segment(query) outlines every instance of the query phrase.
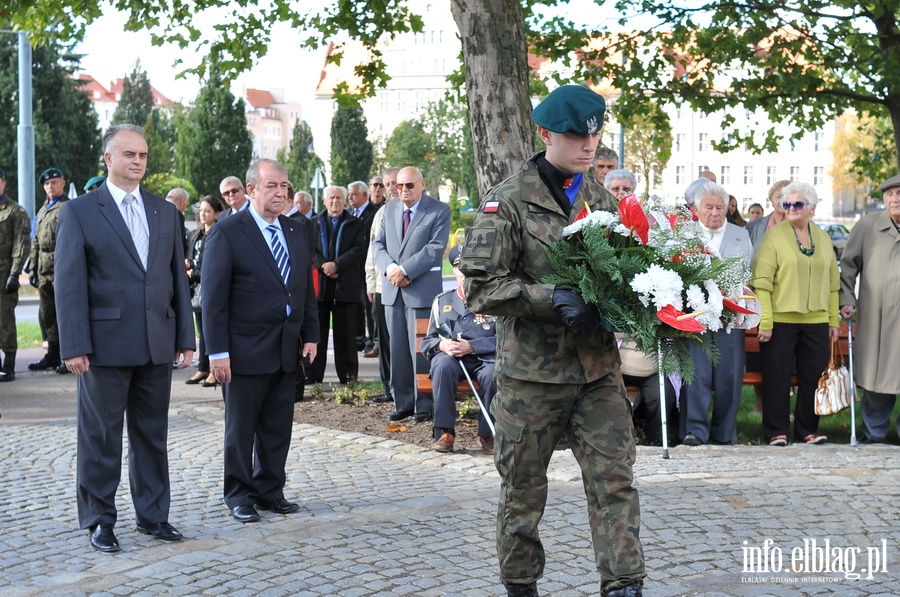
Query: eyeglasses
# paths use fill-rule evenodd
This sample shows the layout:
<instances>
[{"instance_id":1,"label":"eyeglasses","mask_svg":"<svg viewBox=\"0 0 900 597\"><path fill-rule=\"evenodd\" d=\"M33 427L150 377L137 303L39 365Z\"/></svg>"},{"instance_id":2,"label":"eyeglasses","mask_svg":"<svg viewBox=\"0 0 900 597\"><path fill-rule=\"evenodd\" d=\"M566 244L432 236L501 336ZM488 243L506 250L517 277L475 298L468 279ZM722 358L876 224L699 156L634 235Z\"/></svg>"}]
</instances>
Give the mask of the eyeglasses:
<instances>
[{"instance_id":1,"label":"eyeglasses","mask_svg":"<svg viewBox=\"0 0 900 597\"><path fill-rule=\"evenodd\" d=\"M376 182L371 184L371 186L376 187L383 187L386 185L383 183Z\"/></svg>"},{"instance_id":2,"label":"eyeglasses","mask_svg":"<svg viewBox=\"0 0 900 597\"><path fill-rule=\"evenodd\" d=\"M633 192L633 189L630 187L620 187L614 186L609 188L609 189L612 193L616 193L620 192L629 193Z\"/></svg>"},{"instance_id":3,"label":"eyeglasses","mask_svg":"<svg viewBox=\"0 0 900 597\"><path fill-rule=\"evenodd\" d=\"M789 202L786 201L781 203L782 207L786 212L792 209L798 211L802 210L807 204L807 203L803 201L799 201Z\"/></svg>"},{"instance_id":4,"label":"eyeglasses","mask_svg":"<svg viewBox=\"0 0 900 597\"><path fill-rule=\"evenodd\" d=\"M401 190L405 187L406 189L411 190L416 186L421 179L417 180L418 181L404 183L398 182L395 186L397 190Z\"/></svg>"},{"instance_id":5,"label":"eyeglasses","mask_svg":"<svg viewBox=\"0 0 900 597\"><path fill-rule=\"evenodd\" d=\"M222 192L222 196L224 197L228 197L236 194L240 192L241 190L240 188L237 188L228 190Z\"/></svg>"}]
</instances>

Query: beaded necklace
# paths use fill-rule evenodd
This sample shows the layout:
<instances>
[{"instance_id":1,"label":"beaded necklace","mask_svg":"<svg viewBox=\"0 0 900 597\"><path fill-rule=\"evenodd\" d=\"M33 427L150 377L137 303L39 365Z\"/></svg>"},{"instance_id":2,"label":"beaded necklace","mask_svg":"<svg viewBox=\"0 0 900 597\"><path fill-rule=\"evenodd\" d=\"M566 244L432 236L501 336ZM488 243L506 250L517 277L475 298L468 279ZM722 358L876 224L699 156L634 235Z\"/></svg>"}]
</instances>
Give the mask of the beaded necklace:
<instances>
[{"instance_id":1,"label":"beaded necklace","mask_svg":"<svg viewBox=\"0 0 900 597\"><path fill-rule=\"evenodd\" d=\"M798 247L801 253L809 257L813 255L815 251L815 244L811 232L809 223L807 225L807 229L810 241L810 247L808 248L803 247L798 235L797 236L796 228L792 227Z\"/></svg>"}]
</instances>

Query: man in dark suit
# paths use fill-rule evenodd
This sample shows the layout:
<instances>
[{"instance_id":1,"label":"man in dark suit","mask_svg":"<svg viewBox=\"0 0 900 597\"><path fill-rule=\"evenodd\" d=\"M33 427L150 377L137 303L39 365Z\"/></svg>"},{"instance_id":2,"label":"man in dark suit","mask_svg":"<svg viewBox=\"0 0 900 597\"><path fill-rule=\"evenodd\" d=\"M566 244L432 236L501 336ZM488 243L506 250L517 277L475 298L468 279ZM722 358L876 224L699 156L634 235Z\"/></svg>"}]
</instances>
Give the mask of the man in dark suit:
<instances>
[{"instance_id":1,"label":"man in dark suit","mask_svg":"<svg viewBox=\"0 0 900 597\"><path fill-rule=\"evenodd\" d=\"M69 371L78 375L77 496L80 527L90 529L91 546L106 553L120 550L113 530L117 517L115 498L121 471L123 419L127 413L129 444L129 469L131 492L139 531L165 541L181 540L182 534L169 523L170 491L166 443L173 357L182 369L192 362L195 341L179 219L174 206L140 189L139 184L146 170L148 148L141 129L131 124L111 127L104 136L104 158L109 170L108 180L98 189L65 204L60 212L55 259L58 320L62 358Z\"/></svg>"},{"instance_id":2,"label":"man in dark suit","mask_svg":"<svg viewBox=\"0 0 900 597\"><path fill-rule=\"evenodd\" d=\"M310 360L316 357L319 329L309 250L299 222L281 215L289 199L287 174L280 163L266 159L255 162L247 172L247 187L250 197L250 207L212 227L204 248L202 309L204 333L213 375L225 385L224 497L233 517L242 523L260 520L255 506L281 514L297 512L300 505L284 499L285 465L290 445L294 398L299 355Z\"/></svg>"},{"instance_id":3,"label":"man in dark suit","mask_svg":"<svg viewBox=\"0 0 900 597\"><path fill-rule=\"evenodd\" d=\"M327 349L329 321L333 322L333 342L335 369L340 383L344 384L358 377L358 355L355 336L356 318L363 289L362 271L366 248L364 241L363 222L353 216L343 208L346 198L346 189L338 186L329 186L324 189L324 211L314 218L322 248L322 261L319 271L318 299L320 330L322 342L313 365L314 376L317 383L323 382L327 360Z\"/></svg>"},{"instance_id":4,"label":"man in dark suit","mask_svg":"<svg viewBox=\"0 0 900 597\"><path fill-rule=\"evenodd\" d=\"M448 206L424 194L425 181L420 170L414 167L405 167L398 172L396 185L400 193L400 201L387 203L383 209L384 215L382 225L372 243L374 259L377 269L383 273L382 296L390 342L391 364L391 387L396 410L387 416L388 420L399 421L413 416L416 422L424 422L432 417L433 403L430 397L417 395L415 379L415 341L416 319L427 317L434 298L442 292L441 262L449 239L450 211Z\"/></svg>"},{"instance_id":5,"label":"man in dark suit","mask_svg":"<svg viewBox=\"0 0 900 597\"><path fill-rule=\"evenodd\" d=\"M379 207L368 200L369 189L364 181L356 181L349 184L347 188L348 198L348 210L350 214L362 221L365 251L367 251L370 241L373 219ZM364 352L374 350L375 326L371 305L365 291L365 273L362 266L359 271L360 281L360 289L359 306L355 316L356 324L356 337L357 349Z\"/></svg>"},{"instance_id":6,"label":"man in dark suit","mask_svg":"<svg viewBox=\"0 0 900 597\"><path fill-rule=\"evenodd\" d=\"M244 187L239 179L234 176L229 176L222 180L220 184L220 193L228 208L219 214L217 221L220 221L230 216L245 210L249 205Z\"/></svg>"}]
</instances>

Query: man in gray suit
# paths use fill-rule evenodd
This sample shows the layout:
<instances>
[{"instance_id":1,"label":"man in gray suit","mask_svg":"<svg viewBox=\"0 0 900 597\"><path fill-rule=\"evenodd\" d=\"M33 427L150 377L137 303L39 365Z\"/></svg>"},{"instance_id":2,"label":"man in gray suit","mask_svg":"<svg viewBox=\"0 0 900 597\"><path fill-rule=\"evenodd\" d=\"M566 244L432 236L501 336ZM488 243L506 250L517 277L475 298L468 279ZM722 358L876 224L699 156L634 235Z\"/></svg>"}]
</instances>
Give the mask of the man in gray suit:
<instances>
[{"instance_id":1,"label":"man in gray suit","mask_svg":"<svg viewBox=\"0 0 900 597\"><path fill-rule=\"evenodd\" d=\"M173 358L183 368L192 362L195 342L188 284L185 273L180 221L175 206L142 190L139 185L146 169L148 148L141 128L130 124L111 127L104 136L104 158L110 174L102 187L64 205L60 213L55 259L57 307L61 355L68 370L77 375L77 414L78 430L76 475L79 524L89 530L92 548L109 553L120 550L113 529L117 519L115 497L121 474L123 420L127 414L129 445L129 477L138 531L168 542L182 539L181 533L168 523L170 496L167 454L167 427Z\"/></svg>"},{"instance_id":2,"label":"man in gray suit","mask_svg":"<svg viewBox=\"0 0 900 597\"><path fill-rule=\"evenodd\" d=\"M433 408L432 400L417 395L415 379L415 335L417 318L427 318L434 298L442 292L441 262L449 239L450 211L448 206L424 194L425 181L420 170L414 167L405 167L398 172L396 186L400 193L400 201L387 203L384 208L383 223L372 243L373 255L378 271L383 272L382 297L390 340L391 366L391 388L395 404L395 411L387 416L387 420L400 421L413 416L416 423L431 419Z\"/></svg>"},{"instance_id":3,"label":"man in gray suit","mask_svg":"<svg viewBox=\"0 0 900 597\"><path fill-rule=\"evenodd\" d=\"M745 330L733 329L729 332L721 330L705 334L703 339L717 346L720 356L718 364L712 364L699 342L692 342L690 346L691 355L696 367L696 375L694 381L684 386L681 393L680 430L683 443L688 446L697 446L711 441L717 444L733 444L737 442L736 421L743 383ZM724 188L714 182L705 179L698 185L694 197L698 223L706 240L707 250L714 256L724 259L743 258L744 266L748 271L752 258L752 249L748 233L744 228L726 222L728 195ZM712 419L708 416L710 401L713 405Z\"/></svg>"}]
</instances>

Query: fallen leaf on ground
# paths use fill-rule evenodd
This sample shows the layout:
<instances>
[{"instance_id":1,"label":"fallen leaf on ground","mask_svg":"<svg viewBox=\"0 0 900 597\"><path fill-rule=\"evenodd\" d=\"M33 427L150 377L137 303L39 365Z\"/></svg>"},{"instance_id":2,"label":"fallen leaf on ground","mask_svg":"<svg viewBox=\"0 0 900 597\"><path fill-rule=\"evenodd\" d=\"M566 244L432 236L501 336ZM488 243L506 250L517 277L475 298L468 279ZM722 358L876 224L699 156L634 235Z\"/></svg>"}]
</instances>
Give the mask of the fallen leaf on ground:
<instances>
[{"instance_id":1,"label":"fallen leaf on ground","mask_svg":"<svg viewBox=\"0 0 900 597\"><path fill-rule=\"evenodd\" d=\"M389 431L393 433L402 432L406 432L407 428L404 426L399 426L393 423L389 423L387 426L388 431Z\"/></svg>"}]
</instances>

